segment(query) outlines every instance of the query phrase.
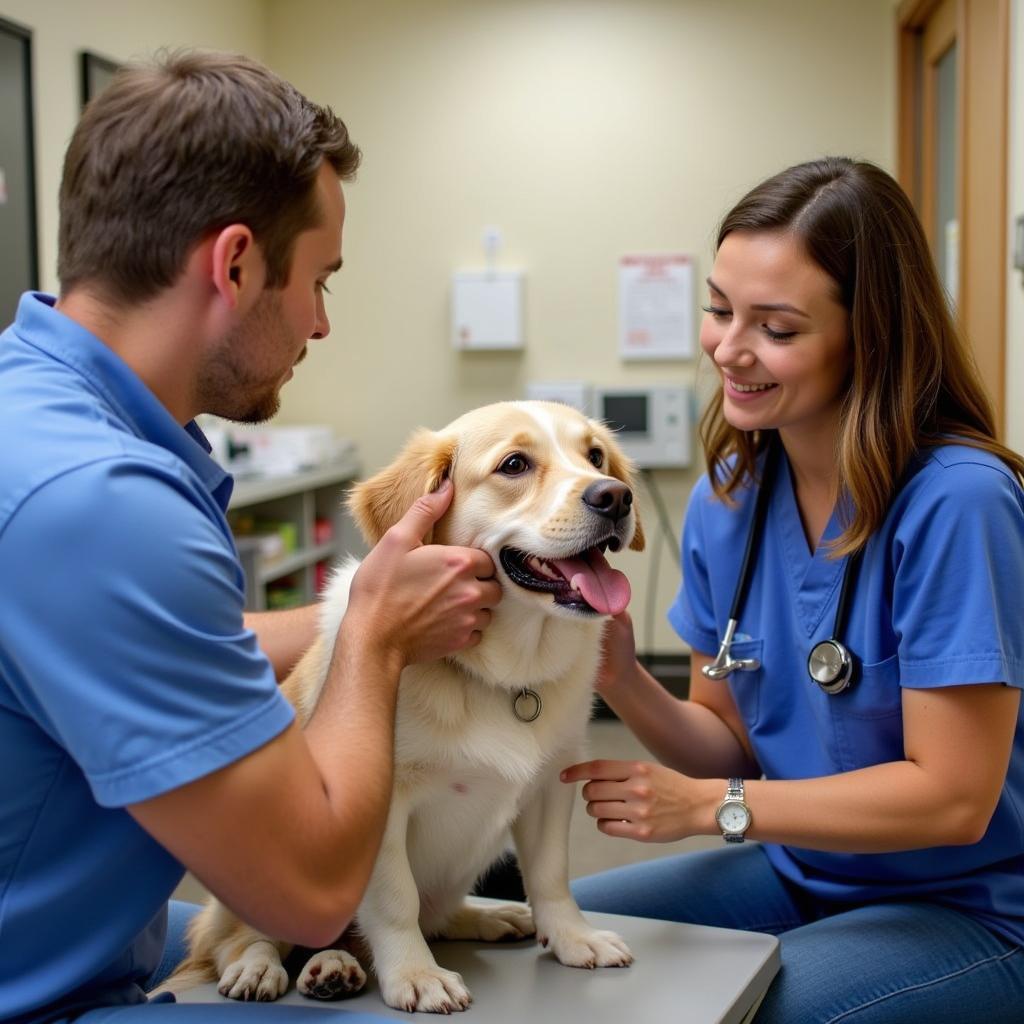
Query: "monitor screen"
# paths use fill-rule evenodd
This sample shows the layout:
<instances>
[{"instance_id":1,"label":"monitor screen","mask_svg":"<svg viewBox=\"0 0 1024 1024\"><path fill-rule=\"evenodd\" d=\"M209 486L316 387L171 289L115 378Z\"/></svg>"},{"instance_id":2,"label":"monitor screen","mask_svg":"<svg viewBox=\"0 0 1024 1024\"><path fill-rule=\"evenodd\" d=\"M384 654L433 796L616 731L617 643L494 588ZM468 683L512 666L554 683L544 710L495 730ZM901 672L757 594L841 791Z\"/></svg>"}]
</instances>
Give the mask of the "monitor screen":
<instances>
[{"instance_id":1,"label":"monitor screen","mask_svg":"<svg viewBox=\"0 0 1024 1024\"><path fill-rule=\"evenodd\" d=\"M649 395L644 392L632 394L604 394L602 417L611 429L629 434L644 434L648 433Z\"/></svg>"}]
</instances>

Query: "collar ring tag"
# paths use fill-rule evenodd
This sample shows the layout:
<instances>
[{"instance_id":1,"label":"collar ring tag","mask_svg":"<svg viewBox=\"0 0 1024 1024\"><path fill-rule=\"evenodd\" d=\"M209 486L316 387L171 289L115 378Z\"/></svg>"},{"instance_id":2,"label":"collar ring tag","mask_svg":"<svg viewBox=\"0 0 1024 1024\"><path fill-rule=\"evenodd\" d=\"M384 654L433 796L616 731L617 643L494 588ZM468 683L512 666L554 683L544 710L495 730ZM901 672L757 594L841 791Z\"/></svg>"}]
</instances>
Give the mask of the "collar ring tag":
<instances>
[{"instance_id":1,"label":"collar ring tag","mask_svg":"<svg viewBox=\"0 0 1024 1024\"><path fill-rule=\"evenodd\" d=\"M532 689L524 687L513 698L513 713L518 720L527 723L535 721L540 715L542 708L542 702L540 696Z\"/></svg>"}]
</instances>

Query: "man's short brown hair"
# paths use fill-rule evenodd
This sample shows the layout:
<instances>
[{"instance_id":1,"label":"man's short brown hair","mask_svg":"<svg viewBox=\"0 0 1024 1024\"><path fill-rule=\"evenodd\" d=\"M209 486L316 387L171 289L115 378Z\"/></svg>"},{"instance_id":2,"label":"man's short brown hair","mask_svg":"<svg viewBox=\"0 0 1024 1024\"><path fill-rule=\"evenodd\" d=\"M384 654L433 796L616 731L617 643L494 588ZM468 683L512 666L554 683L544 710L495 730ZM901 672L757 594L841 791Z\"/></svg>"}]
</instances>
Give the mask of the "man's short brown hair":
<instances>
[{"instance_id":1,"label":"man's short brown hair","mask_svg":"<svg viewBox=\"0 0 1024 1024\"><path fill-rule=\"evenodd\" d=\"M243 56L189 51L163 55L151 64L125 65L102 94L86 108L68 147L61 186L58 272L63 294L80 285L94 288L111 301L142 303L173 283L184 268L189 251L207 235L236 222L249 226L266 260L269 288L286 284L295 237L318 222L315 179L325 159L343 180L351 179L359 165L360 151L350 140L346 126L330 109L315 104L259 63Z\"/></svg>"}]
</instances>

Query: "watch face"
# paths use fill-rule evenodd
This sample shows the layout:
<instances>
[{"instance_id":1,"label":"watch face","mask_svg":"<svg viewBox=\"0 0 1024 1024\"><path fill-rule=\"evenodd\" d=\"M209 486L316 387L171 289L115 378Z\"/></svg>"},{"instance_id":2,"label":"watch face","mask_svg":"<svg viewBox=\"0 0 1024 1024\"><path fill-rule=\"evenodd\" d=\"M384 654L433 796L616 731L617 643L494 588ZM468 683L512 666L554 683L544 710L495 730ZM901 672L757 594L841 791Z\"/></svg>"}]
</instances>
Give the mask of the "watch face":
<instances>
[{"instance_id":1,"label":"watch face","mask_svg":"<svg viewBox=\"0 0 1024 1024\"><path fill-rule=\"evenodd\" d=\"M734 801L727 801L721 807L718 814L718 822L723 831L736 834L744 832L750 824L750 813L744 804Z\"/></svg>"}]
</instances>

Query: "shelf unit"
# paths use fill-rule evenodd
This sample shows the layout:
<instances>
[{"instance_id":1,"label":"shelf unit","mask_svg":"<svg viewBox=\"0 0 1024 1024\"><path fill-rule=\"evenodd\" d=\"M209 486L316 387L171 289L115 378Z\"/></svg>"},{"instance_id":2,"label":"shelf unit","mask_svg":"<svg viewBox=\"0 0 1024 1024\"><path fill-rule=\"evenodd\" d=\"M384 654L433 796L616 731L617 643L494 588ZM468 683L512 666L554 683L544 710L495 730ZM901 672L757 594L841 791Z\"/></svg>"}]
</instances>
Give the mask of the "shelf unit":
<instances>
[{"instance_id":1,"label":"shelf unit","mask_svg":"<svg viewBox=\"0 0 1024 1024\"><path fill-rule=\"evenodd\" d=\"M292 574L297 578L303 604L316 598L316 565L321 562L332 562L344 553L361 554L365 548L343 504L345 492L360 470L357 459L351 456L332 465L287 475L237 479L228 508L229 514L243 510L263 518L294 523L296 528L297 542L296 550L270 560L263 558L255 541L245 536L235 536L246 579L246 608L258 612L267 608L267 586ZM316 544L314 538L314 523L319 518L329 519L334 524L330 542Z\"/></svg>"}]
</instances>

